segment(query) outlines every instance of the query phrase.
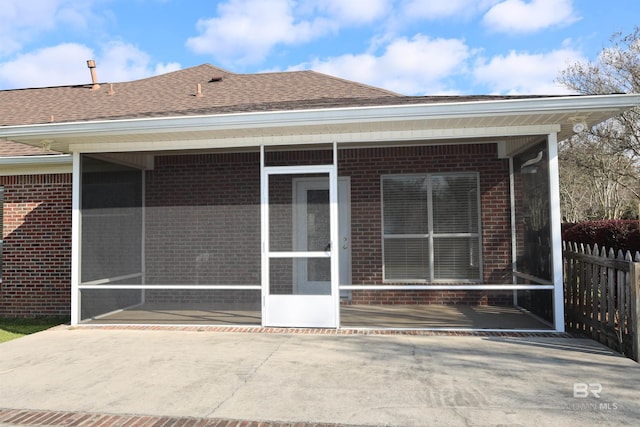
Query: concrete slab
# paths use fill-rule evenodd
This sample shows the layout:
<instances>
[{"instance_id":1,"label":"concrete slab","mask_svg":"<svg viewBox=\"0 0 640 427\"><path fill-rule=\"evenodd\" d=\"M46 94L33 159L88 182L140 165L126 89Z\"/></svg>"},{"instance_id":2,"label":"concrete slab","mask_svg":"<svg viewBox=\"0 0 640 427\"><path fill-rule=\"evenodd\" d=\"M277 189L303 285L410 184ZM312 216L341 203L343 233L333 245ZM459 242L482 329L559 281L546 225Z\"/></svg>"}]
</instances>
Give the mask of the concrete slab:
<instances>
[{"instance_id":1,"label":"concrete slab","mask_svg":"<svg viewBox=\"0 0 640 427\"><path fill-rule=\"evenodd\" d=\"M416 328L449 329L494 329L553 330L552 325L545 323L531 314L515 307L501 306L445 305L420 305L416 304L396 305L349 305L340 305L341 326L348 328ZM191 304L164 306L144 304L111 313L86 322L86 324L111 324L122 325L141 324L186 325L250 325L261 326L261 310L250 310L228 309L221 310L211 309L205 306L198 307Z\"/></svg>"},{"instance_id":2,"label":"concrete slab","mask_svg":"<svg viewBox=\"0 0 640 427\"><path fill-rule=\"evenodd\" d=\"M276 421L402 426L449 425L635 425L640 417L640 365L590 340L576 338L469 336L274 334L205 331L65 328L60 327L0 345L0 408L37 410Z\"/></svg>"}]
</instances>

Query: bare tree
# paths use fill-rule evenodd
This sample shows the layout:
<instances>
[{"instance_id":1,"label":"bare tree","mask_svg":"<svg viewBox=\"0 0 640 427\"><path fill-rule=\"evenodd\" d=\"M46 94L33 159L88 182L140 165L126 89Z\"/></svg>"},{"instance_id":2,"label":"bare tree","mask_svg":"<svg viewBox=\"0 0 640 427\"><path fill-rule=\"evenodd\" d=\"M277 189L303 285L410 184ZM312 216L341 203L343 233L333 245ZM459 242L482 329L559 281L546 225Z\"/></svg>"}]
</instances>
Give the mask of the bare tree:
<instances>
[{"instance_id":1,"label":"bare tree","mask_svg":"<svg viewBox=\"0 0 640 427\"><path fill-rule=\"evenodd\" d=\"M614 219L636 215L640 199L640 108L636 107L616 117L575 136L561 146L560 159L563 214L568 221L574 222L585 219ZM640 93L640 27L636 27L632 33L627 35L616 34L611 38L612 46L602 50L596 61L574 64L562 72L558 81L570 89L583 94Z\"/></svg>"},{"instance_id":2,"label":"bare tree","mask_svg":"<svg viewBox=\"0 0 640 427\"><path fill-rule=\"evenodd\" d=\"M561 208L566 221L571 222L577 222L587 219L615 219L635 217L636 213L636 202L640 195L637 187L639 172L636 160L631 156L612 150L600 141L588 136L580 136L564 142L561 146L559 151L561 187Z\"/></svg>"}]
</instances>

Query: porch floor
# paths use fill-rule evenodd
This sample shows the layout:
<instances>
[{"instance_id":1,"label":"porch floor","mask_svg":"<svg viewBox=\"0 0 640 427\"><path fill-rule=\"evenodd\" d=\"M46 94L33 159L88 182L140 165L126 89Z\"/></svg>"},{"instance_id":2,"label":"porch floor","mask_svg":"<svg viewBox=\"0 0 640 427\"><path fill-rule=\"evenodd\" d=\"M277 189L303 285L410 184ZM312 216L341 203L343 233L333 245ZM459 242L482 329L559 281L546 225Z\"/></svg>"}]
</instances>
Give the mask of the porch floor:
<instances>
[{"instance_id":1,"label":"porch floor","mask_svg":"<svg viewBox=\"0 0 640 427\"><path fill-rule=\"evenodd\" d=\"M532 330L553 330L551 326L525 311L515 307L454 305L342 305L341 309L341 327L354 328L413 328L436 329L509 329ZM261 326L261 310L207 310L200 307L168 308L146 304L106 315L102 317L83 322L87 324L143 324L190 325L250 325Z\"/></svg>"}]
</instances>

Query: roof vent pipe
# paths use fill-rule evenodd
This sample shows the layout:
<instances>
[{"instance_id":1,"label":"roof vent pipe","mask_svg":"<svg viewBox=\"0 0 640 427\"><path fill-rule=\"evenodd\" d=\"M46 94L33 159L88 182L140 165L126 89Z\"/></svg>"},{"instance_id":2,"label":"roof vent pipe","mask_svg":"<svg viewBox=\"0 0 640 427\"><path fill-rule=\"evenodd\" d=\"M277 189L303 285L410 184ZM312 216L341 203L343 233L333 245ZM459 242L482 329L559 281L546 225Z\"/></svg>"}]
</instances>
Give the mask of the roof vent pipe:
<instances>
[{"instance_id":1,"label":"roof vent pipe","mask_svg":"<svg viewBox=\"0 0 640 427\"><path fill-rule=\"evenodd\" d=\"M100 88L100 85L98 84L97 77L95 69L96 69L96 64L95 60L87 60L87 65L90 70L92 82L93 84L91 90L96 90Z\"/></svg>"},{"instance_id":2,"label":"roof vent pipe","mask_svg":"<svg viewBox=\"0 0 640 427\"><path fill-rule=\"evenodd\" d=\"M199 82L196 86L196 92L195 97L203 97L202 88L200 83Z\"/></svg>"}]
</instances>

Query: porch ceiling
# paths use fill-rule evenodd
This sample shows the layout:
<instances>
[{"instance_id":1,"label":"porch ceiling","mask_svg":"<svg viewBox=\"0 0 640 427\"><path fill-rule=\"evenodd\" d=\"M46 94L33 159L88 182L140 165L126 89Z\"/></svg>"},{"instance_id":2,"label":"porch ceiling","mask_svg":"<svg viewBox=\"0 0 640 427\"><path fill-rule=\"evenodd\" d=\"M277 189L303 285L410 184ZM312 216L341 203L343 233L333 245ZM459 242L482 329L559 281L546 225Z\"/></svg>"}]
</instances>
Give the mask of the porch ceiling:
<instances>
[{"instance_id":1,"label":"porch ceiling","mask_svg":"<svg viewBox=\"0 0 640 427\"><path fill-rule=\"evenodd\" d=\"M58 152L90 152L153 151L251 147L261 145L285 145L335 142L360 144L411 141L476 140L485 138L505 142L503 155L508 155L547 134L557 131L559 141L573 135L573 125L579 121L591 126L615 116L627 109L640 104L640 95L606 95L596 96L562 97L415 105L404 105L304 110L118 120L0 127L0 138L35 146L46 146Z\"/></svg>"}]
</instances>

